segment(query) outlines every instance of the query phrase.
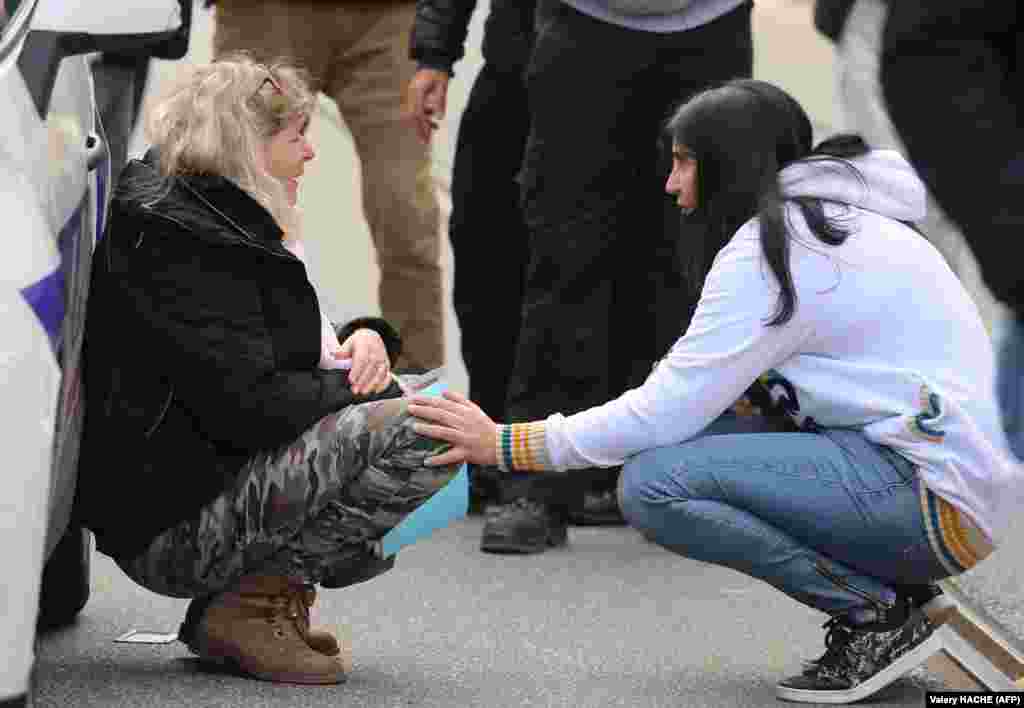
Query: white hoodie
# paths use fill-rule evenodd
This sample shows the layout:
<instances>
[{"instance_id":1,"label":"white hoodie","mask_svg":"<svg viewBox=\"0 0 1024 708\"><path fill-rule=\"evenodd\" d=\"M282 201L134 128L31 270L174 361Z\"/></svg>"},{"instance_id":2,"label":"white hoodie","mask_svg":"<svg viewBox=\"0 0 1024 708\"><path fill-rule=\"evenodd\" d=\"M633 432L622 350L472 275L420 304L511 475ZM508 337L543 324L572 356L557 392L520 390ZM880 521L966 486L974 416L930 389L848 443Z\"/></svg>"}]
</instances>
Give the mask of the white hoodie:
<instances>
[{"instance_id":1,"label":"white hoodie","mask_svg":"<svg viewBox=\"0 0 1024 708\"><path fill-rule=\"evenodd\" d=\"M762 256L757 218L745 224L716 256L691 325L643 385L606 404L566 417L556 413L545 422L545 443L552 468L561 469L616 465L640 451L685 441L701 431L744 393L752 381L761 376L777 395L797 398L789 402L797 424L810 417L822 427L860 427L869 439L892 447L919 467L921 478L930 490L966 514L990 539L999 540L1012 513L1019 512L1024 469L1012 461L1000 426L995 396L993 350L977 309L938 251L923 237L898 221L919 221L925 214L925 189L905 160L894 151L875 151L852 161L865 181L831 163L804 162L787 167L779 175L784 194L826 199L826 215L842 219L851 234L841 246L828 246L812 235L795 205L785 210L792 233L791 268L798 298L794 317L782 326L766 326L778 307L778 283Z\"/></svg>"}]
</instances>

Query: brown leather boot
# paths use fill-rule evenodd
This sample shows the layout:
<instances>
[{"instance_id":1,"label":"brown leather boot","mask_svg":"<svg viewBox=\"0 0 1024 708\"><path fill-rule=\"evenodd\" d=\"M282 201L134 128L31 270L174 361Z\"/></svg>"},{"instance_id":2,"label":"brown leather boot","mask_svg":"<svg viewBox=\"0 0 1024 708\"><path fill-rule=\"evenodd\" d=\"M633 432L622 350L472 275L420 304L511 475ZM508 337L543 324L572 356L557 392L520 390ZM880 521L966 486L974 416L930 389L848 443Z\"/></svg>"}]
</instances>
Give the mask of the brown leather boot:
<instances>
[{"instance_id":1,"label":"brown leather boot","mask_svg":"<svg viewBox=\"0 0 1024 708\"><path fill-rule=\"evenodd\" d=\"M341 646L335 637L327 631L310 629L310 613L316 599L316 590L314 585L305 585L302 594L304 612L303 617L303 634L307 643L313 649L329 656L337 656L341 650ZM193 599L190 603L184 620L179 628L178 637L184 643L193 651L195 643L194 636L196 629L203 615L214 596L207 596Z\"/></svg>"},{"instance_id":2,"label":"brown leather boot","mask_svg":"<svg viewBox=\"0 0 1024 708\"><path fill-rule=\"evenodd\" d=\"M306 642L312 649L328 656L336 656L341 652L341 647L336 638L328 631L311 629L311 611L316 599L316 588L312 585L306 585L302 587L301 594L303 612L301 616L303 632Z\"/></svg>"},{"instance_id":3,"label":"brown leather boot","mask_svg":"<svg viewBox=\"0 0 1024 708\"><path fill-rule=\"evenodd\" d=\"M307 639L309 606L306 601L306 588L283 577L251 575L243 577L235 588L216 596L206 609L194 635L192 649L205 660L234 665L246 674L268 681L310 684L334 684L346 680L346 667L340 656L329 656L311 647Z\"/></svg>"}]
</instances>

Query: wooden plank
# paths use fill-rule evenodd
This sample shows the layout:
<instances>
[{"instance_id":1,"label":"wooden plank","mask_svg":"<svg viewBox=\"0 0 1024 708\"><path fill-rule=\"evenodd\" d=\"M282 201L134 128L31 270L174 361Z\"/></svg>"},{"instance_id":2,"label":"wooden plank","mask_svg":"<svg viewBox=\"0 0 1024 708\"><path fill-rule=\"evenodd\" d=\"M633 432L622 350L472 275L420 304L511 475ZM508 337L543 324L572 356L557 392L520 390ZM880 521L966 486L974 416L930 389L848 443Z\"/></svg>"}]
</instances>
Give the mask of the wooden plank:
<instances>
[{"instance_id":1,"label":"wooden plank","mask_svg":"<svg viewBox=\"0 0 1024 708\"><path fill-rule=\"evenodd\" d=\"M979 692L987 690L970 671L945 650L935 654L926 661L924 665L927 671L940 680L949 690Z\"/></svg>"},{"instance_id":2,"label":"wooden plank","mask_svg":"<svg viewBox=\"0 0 1024 708\"><path fill-rule=\"evenodd\" d=\"M944 650L949 654L982 685L987 689L993 691L1004 691L1013 690L1015 683L1011 678L997 668L986 655L956 632L947 626L940 629L939 638Z\"/></svg>"},{"instance_id":3,"label":"wooden plank","mask_svg":"<svg viewBox=\"0 0 1024 708\"><path fill-rule=\"evenodd\" d=\"M967 691L1000 690L1011 690L1024 687L1024 661L994 636L986 624L975 616L970 608L956 603L956 607L945 610L938 614L929 613L929 617L938 628L935 632L942 638L943 650L929 658L924 664L927 670L952 689Z\"/></svg>"},{"instance_id":4,"label":"wooden plank","mask_svg":"<svg viewBox=\"0 0 1024 708\"><path fill-rule=\"evenodd\" d=\"M1024 663L997 642L981 627L967 619L961 612L955 612L946 620L945 626L955 632L987 659L992 665L1012 682L1017 682L1024 678Z\"/></svg>"}]
</instances>

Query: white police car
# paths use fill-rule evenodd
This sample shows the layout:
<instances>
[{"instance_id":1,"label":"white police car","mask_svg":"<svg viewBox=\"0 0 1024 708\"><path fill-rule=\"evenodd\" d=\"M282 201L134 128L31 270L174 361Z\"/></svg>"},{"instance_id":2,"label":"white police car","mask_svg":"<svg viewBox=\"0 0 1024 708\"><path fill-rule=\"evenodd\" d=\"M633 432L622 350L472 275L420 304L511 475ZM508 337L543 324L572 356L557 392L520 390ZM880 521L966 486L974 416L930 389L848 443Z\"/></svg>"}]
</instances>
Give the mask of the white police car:
<instances>
[{"instance_id":1,"label":"white police car","mask_svg":"<svg viewBox=\"0 0 1024 708\"><path fill-rule=\"evenodd\" d=\"M48 558L47 581L43 583L44 613L67 620L80 611L88 595L88 537L79 529L68 529L84 407L80 367L92 250L103 229L113 172L94 91L93 63L97 56L113 55L147 63L150 56L177 59L186 53L192 0L0 0L0 277L0 435L4 473L0 475L0 545L5 555L2 626L8 653L7 669L0 669L0 702L21 690L30 664L40 575ZM123 134L135 119L112 121ZM128 135L110 136L124 144Z\"/></svg>"}]
</instances>

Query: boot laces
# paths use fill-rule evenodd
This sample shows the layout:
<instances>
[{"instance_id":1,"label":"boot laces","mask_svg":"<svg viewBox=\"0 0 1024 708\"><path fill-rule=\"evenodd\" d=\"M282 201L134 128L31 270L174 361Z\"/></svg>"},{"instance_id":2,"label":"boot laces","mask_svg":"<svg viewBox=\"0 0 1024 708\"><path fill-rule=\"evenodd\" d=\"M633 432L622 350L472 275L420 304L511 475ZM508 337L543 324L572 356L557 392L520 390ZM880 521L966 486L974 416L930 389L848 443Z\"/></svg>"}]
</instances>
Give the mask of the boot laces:
<instances>
[{"instance_id":1,"label":"boot laces","mask_svg":"<svg viewBox=\"0 0 1024 708\"><path fill-rule=\"evenodd\" d=\"M524 512L534 515L543 515L546 511L544 505L536 501L521 497L515 499L508 503L499 506L501 516L517 516Z\"/></svg>"},{"instance_id":2,"label":"boot laces","mask_svg":"<svg viewBox=\"0 0 1024 708\"><path fill-rule=\"evenodd\" d=\"M272 608L267 617L269 624L276 625L283 620L290 621L298 631L300 635L304 636L309 622L309 610L313 599L309 597L308 586L302 586L291 586L285 591L279 595L274 596L271 601ZM278 637L283 636L283 630L278 626L275 631Z\"/></svg>"}]
</instances>

